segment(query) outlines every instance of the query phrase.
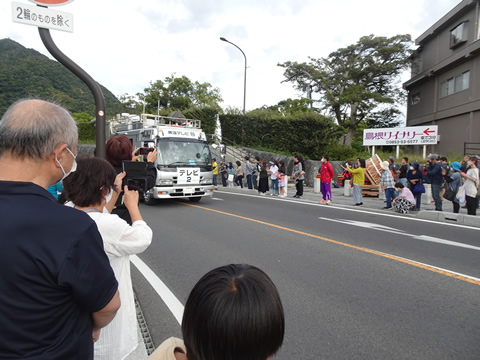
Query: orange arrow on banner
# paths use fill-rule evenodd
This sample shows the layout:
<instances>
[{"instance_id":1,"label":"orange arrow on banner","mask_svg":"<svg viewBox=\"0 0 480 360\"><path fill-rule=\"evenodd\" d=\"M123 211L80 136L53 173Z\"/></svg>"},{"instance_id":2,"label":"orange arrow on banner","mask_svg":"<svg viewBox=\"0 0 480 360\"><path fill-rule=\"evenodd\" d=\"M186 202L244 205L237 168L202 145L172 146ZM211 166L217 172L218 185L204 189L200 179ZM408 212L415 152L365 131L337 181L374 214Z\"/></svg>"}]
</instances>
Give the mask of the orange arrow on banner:
<instances>
[{"instance_id":1,"label":"orange arrow on banner","mask_svg":"<svg viewBox=\"0 0 480 360\"><path fill-rule=\"evenodd\" d=\"M429 133L435 132L435 130L431 130L428 128L424 130L424 134L429 135L431 135Z\"/></svg>"},{"instance_id":2,"label":"orange arrow on banner","mask_svg":"<svg viewBox=\"0 0 480 360\"><path fill-rule=\"evenodd\" d=\"M59 6L64 5L73 1L74 0L29 0L29 1L39 5L48 6Z\"/></svg>"}]
</instances>

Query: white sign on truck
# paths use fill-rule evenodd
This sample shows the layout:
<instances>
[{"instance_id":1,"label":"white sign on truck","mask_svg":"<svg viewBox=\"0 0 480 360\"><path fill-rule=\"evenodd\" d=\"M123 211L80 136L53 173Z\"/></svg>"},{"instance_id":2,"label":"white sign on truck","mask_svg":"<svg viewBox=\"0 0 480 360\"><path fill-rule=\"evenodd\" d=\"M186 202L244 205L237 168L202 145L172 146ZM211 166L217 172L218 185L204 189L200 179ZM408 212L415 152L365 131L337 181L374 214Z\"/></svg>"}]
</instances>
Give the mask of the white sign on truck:
<instances>
[{"instance_id":1,"label":"white sign on truck","mask_svg":"<svg viewBox=\"0 0 480 360\"><path fill-rule=\"evenodd\" d=\"M374 145L372 146L381 145L390 145L394 146L401 145L435 145L438 141L438 125L430 125L428 126L418 126L414 127L392 128L364 129L363 136L363 145L365 146Z\"/></svg>"}]
</instances>

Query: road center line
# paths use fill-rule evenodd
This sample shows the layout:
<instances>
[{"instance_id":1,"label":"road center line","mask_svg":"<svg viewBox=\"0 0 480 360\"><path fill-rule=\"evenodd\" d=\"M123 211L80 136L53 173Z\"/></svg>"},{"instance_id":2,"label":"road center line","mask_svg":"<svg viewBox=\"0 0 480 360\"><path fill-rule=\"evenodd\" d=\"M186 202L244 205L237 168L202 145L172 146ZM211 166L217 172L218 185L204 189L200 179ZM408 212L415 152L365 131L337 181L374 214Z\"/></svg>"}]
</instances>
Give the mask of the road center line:
<instances>
[{"instance_id":1,"label":"road center line","mask_svg":"<svg viewBox=\"0 0 480 360\"><path fill-rule=\"evenodd\" d=\"M466 275L457 273L411 260L369 249L357 246L320 236L285 227L238 215L218 210L183 202L177 202L180 204L225 215L230 216L264 225L309 237L318 239L335 244L343 246L357 250L386 258L410 265L419 268L440 274L467 282L477 285L480 285L480 279Z\"/></svg>"},{"instance_id":2,"label":"road center line","mask_svg":"<svg viewBox=\"0 0 480 360\"><path fill-rule=\"evenodd\" d=\"M161 298L175 317L179 324L181 324L183 315L184 308L182 304L168 288L152 270L136 255L130 256L130 260L137 268L139 270Z\"/></svg>"}]
</instances>

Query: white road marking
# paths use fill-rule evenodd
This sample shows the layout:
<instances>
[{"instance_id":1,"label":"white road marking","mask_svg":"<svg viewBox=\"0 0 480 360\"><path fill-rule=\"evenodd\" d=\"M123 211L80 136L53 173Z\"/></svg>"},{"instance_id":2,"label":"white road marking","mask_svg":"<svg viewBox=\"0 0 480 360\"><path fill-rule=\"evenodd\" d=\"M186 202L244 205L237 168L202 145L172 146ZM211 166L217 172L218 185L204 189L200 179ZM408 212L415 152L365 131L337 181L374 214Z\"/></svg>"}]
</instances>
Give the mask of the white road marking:
<instances>
[{"instance_id":1,"label":"white road marking","mask_svg":"<svg viewBox=\"0 0 480 360\"><path fill-rule=\"evenodd\" d=\"M211 200L224 201L224 199L212 197Z\"/></svg>"},{"instance_id":2,"label":"white road marking","mask_svg":"<svg viewBox=\"0 0 480 360\"><path fill-rule=\"evenodd\" d=\"M374 214L378 216L387 217L400 218L404 220L422 222L453 227L456 227L480 231L480 228L466 225L458 224L446 223L425 219L421 219L413 217L402 217L398 215L371 211L365 208L362 211L361 209L346 207L348 206L328 205L320 204L316 201L305 200L301 201L285 198L280 198L268 196L262 196L229 192L225 191L216 191L216 192L225 194L229 194L239 196L253 197L285 202L290 202L302 205L321 207L325 209L329 209L342 210L351 212L355 212L367 214Z\"/></svg>"},{"instance_id":3,"label":"white road marking","mask_svg":"<svg viewBox=\"0 0 480 360\"><path fill-rule=\"evenodd\" d=\"M420 262L406 258L400 257L399 256L381 252L377 251L378 253L383 254L389 256L395 257L395 258L403 260L432 268L445 272L463 277L468 278L475 281L480 281L480 278L478 278L468 275L461 273L460 273L443 268Z\"/></svg>"},{"instance_id":4,"label":"white road marking","mask_svg":"<svg viewBox=\"0 0 480 360\"><path fill-rule=\"evenodd\" d=\"M181 303L169 289L147 265L136 255L130 256L130 260L137 268L143 275L150 284L158 294L170 310L180 325L181 324L183 315L184 307Z\"/></svg>"},{"instance_id":5,"label":"white road marking","mask_svg":"<svg viewBox=\"0 0 480 360\"><path fill-rule=\"evenodd\" d=\"M322 217L318 218L322 220L331 221L354 226L391 233L395 233L396 234L414 238L420 240L438 243L441 244L459 247L471 249L476 250L480 250L480 247L478 247L471 245L452 241L425 235L419 235L409 234L401 230L386 226L373 223L356 221L344 219L334 219Z\"/></svg>"}]
</instances>

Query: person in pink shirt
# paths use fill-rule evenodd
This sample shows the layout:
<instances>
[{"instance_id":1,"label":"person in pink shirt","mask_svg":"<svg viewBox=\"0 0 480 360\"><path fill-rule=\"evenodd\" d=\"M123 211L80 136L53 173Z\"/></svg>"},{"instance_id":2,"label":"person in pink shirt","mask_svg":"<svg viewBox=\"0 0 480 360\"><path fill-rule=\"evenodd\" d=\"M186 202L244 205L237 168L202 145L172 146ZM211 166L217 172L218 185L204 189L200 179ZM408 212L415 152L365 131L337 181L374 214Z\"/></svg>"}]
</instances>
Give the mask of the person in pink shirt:
<instances>
[{"instance_id":1,"label":"person in pink shirt","mask_svg":"<svg viewBox=\"0 0 480 360\"><path fill-rule=\"evenodd\" d=\"M319 203L330 205L332 200L331 185L331 181L334 175L333 168L330 162L328 161L329 159L328 155L323 155L322 159L321 168L319 169L320 175L321 187L321 191L323 198Z\"/></svg>"},{"instance_id":2,"label":"person in pink shirt","mask_svg":"<svg viewBox=\"0 0 480 360\"><path fill-rule=\"evenodd\" d=\"M416 206L416 201L414 196L412 192L400 182L395 183L395 187L399 195L393 200L393 204L395 211L401 213L406 214Z\"/></svg>"}]
</instances>

